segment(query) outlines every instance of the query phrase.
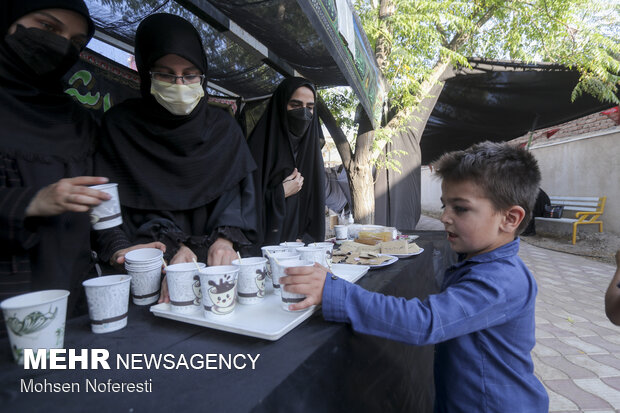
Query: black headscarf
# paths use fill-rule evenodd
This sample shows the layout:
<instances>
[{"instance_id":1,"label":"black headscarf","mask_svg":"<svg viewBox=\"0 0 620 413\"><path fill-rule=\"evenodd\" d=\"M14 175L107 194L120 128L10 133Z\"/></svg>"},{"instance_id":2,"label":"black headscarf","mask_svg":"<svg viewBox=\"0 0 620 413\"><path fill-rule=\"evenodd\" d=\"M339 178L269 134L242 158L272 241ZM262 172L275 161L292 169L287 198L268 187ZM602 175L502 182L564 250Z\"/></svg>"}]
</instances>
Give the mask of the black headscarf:
<instances>
[{"instance_id":1,"label":"black headscarf","mask_svg":"<svg viewBox=\"0 0 620 413\"><path fill-rule=\"evenodd\" d=\"M324 241L325 225L324 166L319 143L323 136L316 111L309 127L300 139L290 134L287 118L287 104L294 92L300 87L305 86L312 90L316 97L316 92L313 84L302 78L286 78L278 87L270 100L266 110L249 137L248 144L258 166L255 176L255 183L257 187L259 222L263 245L294 240L307 234L315 241ZM282 182L296 167L304 178L303 190L285 199L281 188ZM293 153L293 145L296 145L296 159Z\"/></svg>"},{"instance_id":2,"label":"black headscarf","mask_svg":"<svg viewBox=\"0 0 620 413\"><path fill-rule=\"evenodd\" d=\"M6 154L27 159L49 160L53 159L67 161L83 159L92 148L93 124L85 109L76 104L71 97L63 92L61 77L74 62L67 62L67 67L43 79L34 72L5 42L5 37L10 26L21 17L36 10L56 8L72 10L84 16L89 24L89 39L94 32L94 26L88 14L88 10L82 0L5 0L1 3L0 26L0 123L3 131L0 135L0 150Z\"/></svg>"},{"instance_id":3,"label":"black headscarf","mask_svg":"<svg viewBox=\"0 0 620 413\"><path fill-rule=\"evenodd\" d=\"M173 211L193 209L207 204L235 186L256 167L245 142L240 128L231 116L224 110L208 106L206 94L190 114L185 116L173 115L160 105L150 93L150 81L149 70L155 61L168 54L176 54L191 62L206 75L207 61L199 34L190 22L172 14L155 14L145 18L136 31L136 61L141 80L142 99L131 99L114 107L106 113L103 122L104 136L96 157L96 173L109 177L111 181L118 183L121 204L131 208L152 210Z\"/></svg>"}]
</instances>

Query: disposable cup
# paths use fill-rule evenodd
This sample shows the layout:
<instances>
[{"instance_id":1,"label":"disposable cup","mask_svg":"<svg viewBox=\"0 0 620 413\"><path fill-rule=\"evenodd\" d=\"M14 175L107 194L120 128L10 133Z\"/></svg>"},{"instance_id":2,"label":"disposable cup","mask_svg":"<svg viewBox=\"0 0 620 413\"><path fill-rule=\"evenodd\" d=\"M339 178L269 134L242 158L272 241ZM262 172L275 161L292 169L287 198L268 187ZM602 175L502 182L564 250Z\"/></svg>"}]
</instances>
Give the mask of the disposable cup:
<instances>
[{"instance_id":1,"label":"disposable cup","mask_svg":"<svg viewBox=\"0 0 620 413\"><path fill-rule=\"evenodd\" d=\"M279 279L284 275L283 268L280 264L282 261L294 259L300 259L300 253L284 252L272 254L269 259L270 264L272 269L272 280L274 292L279 295L280 293L280 288Z\"/></svg>"},{"instance_id":2,"label":"disposable cup","mask_svg":"<svg viewBox=\"0 0 620 413\"><path fill-rule=\"evenodd\" d=\"M303 242L282 242L284 243L280 243L280 246L286 247L289 252L296 252L296 249L305 245Z\"/></svg>"},{"instance_id":3,"label":"disposable cup","mask_svg":"<svg viewBox=\"0 0 620 413\"><path fill-rule=\"evenodd\" d=\"M309 244L309 246L318 247L324 249L326 262L329 266L332 263L333 251L334 244L331 242L319 242L315 243Z\"/></svg>"},{"instance_id":4,"label":"disposable cup","mask_svg":"<svg viewBox=\"0 0 620 413\"><path fill-rule=\"evenodd\" d=\"M323 247L307 246L305 247L301 247L297 248L297 251L300 255L300 259L304 260L308 260L312 262L316 262L324 266L327 266L327 260L324 246Z\"/></svg>"},{"instance_id":5,"label":"disposable cup","mask_svg":"<svg viewBox=\"0 0 620 413\"><path fill-rule=\"evenodd\" d=\"M161 265L162 263L163 252L161 250L154 248L142 248L129 251L125 256L125 263L131 265L141 266L146 265L151 265L155 263Z\"/></svg>"},{"instance_id":6,"label":"disposable cup","mask_svg":"<svg viewBox=\"0 0 620 413\"><path fill-rule=\"evenodd\" d=\"M262 255L263 257L268 259L267 266L267 276L271 278L272 276L271 263L269 259L269 255L282 252L287 252L288 248L286 247L273 245L271 246L265 246L261 247Z\"/></svg>"},{"instance_id":7,"label":"disposable cup","mask_svg":"<svg viewBox=\"0 0 620 413\"><path fill-rule=\"evenodd\" d=\"M298 303L304 300L307 297L304 295L291 292L285 290L285 288L280 288L281 292L282 308L286 311L293 312L293 310L290 310L288 306L291 304ZM283 270L293 267L309 266L313 266L314 262L307 260L299 259L301 260L289 260L281 262L281 266L283 267Z\"/></svg>"},{"instance_id":8,"label":"disposable cup","mask_svg":"<svg viewBox=\"0 0 620 413\"><path fill-rule=\"evenodd\" d=\"M199 272L195 263L180 263L166 266L166 277L170 299L171 311L178 313L188 314L198 311L200 308L202 294L201 292ZM205 263L197 263L199 268L205 268Z\"/></svg>"},{"instance_id":9,"label":"disposable cup","mask_svg":"<svg viewBox=\"0 0 620 413\"><path fill-rule=\"evenodd\" d=\"M131 276L127 275L108 275L87 280L82 283L85 289L91 322L91 328L93 333L106 333L119 330L125 327L127 322Z\"/></svg>"},{"instance_id":10,"label":"disposable cup","mask_svg":"<svg viewBox=\"0 0 620 413\"><path fill-rule=\"evenodd\" d=\"M334 228L337 241L338 240L346 240L348 237L348 227L345 225L335 225Z\"/></svg>"},{"instance_id":11,"label":"disposable cup","mask_svg":"<svg viewBox=\"0 0 620 413\"><path fill-rule=\"evenodd\" d=\"M201 269L199 273L202 296L202 304L205 317L221 317L232 313L235 309L237 288L238 266L230 265L223 265L221 266L212 266Z\"/></svg>"},{"instance_id":12,"label":"disposable cup","mask_svg":"<svg viewBox=\"0 0 620 413\"><path fill-rule=\"evenodd\" d=\"M35 353L40 349L46 349L48 357L50 349L63 348L66 317L67 301L70 291L62 290L44 290L20 295L6 299L0 303L8 333L9 341L14 359L18 364L23 364L23 349L32 349Z\"/></svg>"},{"instance_id":13,"label":"disposable cup","mask_svg":"<svg viewBox=\"0 0 620 413\"><path fill-rule=\"evenodd\" d=\"M126 271L131 277L131 295L133 303L137 305L147 305L152 304L158 301L160 295L161 283L161 264L152 268L137 269L127 265L125 265Z\"/></svg>"},{"instance_id":14,"label":"disposable cup","mask_svg":"<svg viewBox=\"0 0 620 413\"><path fill-rule=\"evenodd\" d=\"M89 187L104 192L105 192L111 195L111 199L107 200L92 208L90 215L91 223L94 230L102 230L117 226L122 224L122 220L120 204L117 185L116 183L110 183L99 185Z\"/></svg>"},{"instance_id":15,"label":"disposable cup","mask_svg":"<svg viewBox=\"0 0 620 413\"><path fill-rule=\"evenodd\" d=\"M265 284L267 272L266 267L267 259L262 257L250 257L232 261L233 265L238 266L239 270L238 276L237 299L240 304L255 304L261 302L265 295Z\"/></svg>"}]
</instances>

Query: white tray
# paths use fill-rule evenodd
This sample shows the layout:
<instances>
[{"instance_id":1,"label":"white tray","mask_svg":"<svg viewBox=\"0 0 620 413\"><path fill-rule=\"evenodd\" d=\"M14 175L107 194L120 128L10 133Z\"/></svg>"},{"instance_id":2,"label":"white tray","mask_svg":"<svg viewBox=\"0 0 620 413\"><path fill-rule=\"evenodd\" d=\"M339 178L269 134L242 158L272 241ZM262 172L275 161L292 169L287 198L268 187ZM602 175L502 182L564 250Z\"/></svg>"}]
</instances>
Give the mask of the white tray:
<instances>
[{"instance_id":1,"label":"white tray","mask_svg":"<svg viewBox=\"0 0 620 413\"><path fill-rule=\"evenodd\" d=\"M151 306L150 311L156 316L162 317L238 334L275 341L283 336L311 316L316 309L315 306L299 312L288 312L281 308L281 297L270 292L261 303L250 305L236 304L235 309L231 314L216 319L215 317L205 318L202 309L190 314L181 314L170 311L170 304L164 303ZM354 283L368 272L369 266L342 264L332 264L332 271L341 278Z\"/></svg>"}]
</instances>

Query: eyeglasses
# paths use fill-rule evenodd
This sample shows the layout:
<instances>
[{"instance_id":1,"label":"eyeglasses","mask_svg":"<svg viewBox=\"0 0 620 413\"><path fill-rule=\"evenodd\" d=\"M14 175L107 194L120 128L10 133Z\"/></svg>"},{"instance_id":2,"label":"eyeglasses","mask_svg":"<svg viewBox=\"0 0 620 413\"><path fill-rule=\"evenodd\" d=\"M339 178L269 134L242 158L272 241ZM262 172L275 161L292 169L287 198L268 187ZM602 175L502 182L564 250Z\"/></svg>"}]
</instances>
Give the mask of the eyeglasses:
<instances>
[{"instance_id":1,"label":"eyeglasses","mask_svg":"<svg viewBox=\"0 0 620 413\"><path fill-rule=\"evenodd\" d=\"M198 83L202 85L205 79L205 74L191 74L179 76L173 74L157 72L149 72L151 78L160 81L172 84L176 84L177 79L181 79L183 84L196 84Z\"/></svg>"}]
</instances>

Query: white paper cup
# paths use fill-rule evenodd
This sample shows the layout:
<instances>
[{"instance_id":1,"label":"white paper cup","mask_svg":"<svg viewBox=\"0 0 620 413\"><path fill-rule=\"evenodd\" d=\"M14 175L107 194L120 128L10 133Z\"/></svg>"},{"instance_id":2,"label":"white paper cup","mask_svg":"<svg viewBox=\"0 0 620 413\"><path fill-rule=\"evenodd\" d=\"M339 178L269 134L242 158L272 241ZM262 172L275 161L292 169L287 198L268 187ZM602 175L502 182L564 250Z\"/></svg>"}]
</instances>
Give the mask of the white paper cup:
<instances>
[{"instance_id":1,"label":"white paper cup","mask_svg":"<svg viewBox=\"0 0 620 413\"><path fill-rule=\"evenodd\" d=\"M305 247L301 247L297 248L297 252L300 254L300 259L318 263L326 267L327 263L325 249L326 248L310 246Z\"/></svg>"},{"instance_id":2,"label":"white paper cup","mask_svg":"<svg viewBox=\"0 0 620 413\"><path fill-rule=\"evenodd\" d=\"M133 265L138 266L146 266L151 265L156 263L160 265L162 264L163 253L161 250L154 248L142 248L129 251L125 256L125 264Z\"/></svg>"},{"instance_id":3,"label":"white paper cup","mask_svg":"<svg viewBox=\"0 0 620 413\"><path fill-rule=\"evenodd\" d=\"M40 349L46 349L49 357L49 349L63 348L64 342L67 302L69 291L63 290L45 290L20 295L6 299L0 303L7 329L14 360L19 364L23 364L23 350L27 348L35 352Z\"/></svg>"},{"instance_id":4,"label":"white paper cup","mask_svg":"<svg viewBox=\"0 0 620 413\"><path fill-rule=\"evenodd\" d=\"M104 201L91 209L90 214L91 223L94 230L101 230L117 226L122 224L122 220L120 204L117 185L116 183L110 183L99 185L89 187L112 195L110 200Z\"/></svg>"},{"instance_id":5,"label":"white paper cup","mask_svg":"<svg viewBox=\"0 0 620 413\"><path fill-rule=\"evenodd\" d=\"M332 263L333 251L334 244L331 242L319 242L315 243L309 244L309 246L315 246L324 249L326 262L329 266Z\"/></svg>"},{"instance_id":6,"label":"white paper cup","mask_svg":"<svg viewBox=\"0 0 620 413\"><path fill-rule=\"evenodd\" d=\"M262 257L251 257L247 258L243 258L240 263L239 259L232 261L232 264L239 267L237 294L239 304L255 304L262 301L265 295L265 285L267 273L266 267L267 259Z\"/></svg>"},{"instance_id":7,"label":"white paper cup","mask_svg":"<svg viewBox=\"0 0 620 413\"><path fill-rule=\"evenodd\" d=\"M179 313L187 314L199 311L202 297L201 290L199 272L195 263L180 263L166 266L166 277L170 299L171 311ZM203 263L197 263L199 268L204 268L207 266Z\"/></svg>"},{"instance_id":8,"label":"white paper cup","mask_svg":"<svg viewBox=\"0 0 620 413\"><path fill-rule=\"evenodd\" d=\"M306 296L302 294L293 293L285 290L284 288L280 288L281 292L282 308L286 311L293 312L287 307L291 304L298 303L304 300ZM284 261L280 263L283 270L287 268L305 266L313 266L314 262L301 259L303 260L290 260ZM295 310L298 311L306 311L304 310Z\"/></svg>"},{"instance_id":9,"label":"white paper cup","mask_svg":"<svg viewBox=\"0 0 620 413\"><path fill-rule=\"evenodd\" d=\"M284 276L284 270L280 263L287 260L296 259L300 259L300 253L284 252L272 254L269 259L270 264L272 269L272 282L275 294L280 294L280 286L279 281L280 277Z\"/></svg>"},{"instance_id":10,"label":"white paper cup","mask_svg":"<svg viewBox=\"0 0 620 413\"><path fill-rule=\"evenodd\" d=\"M272 245L274 246L265 246L261 247L262 255L263 257L268 259L267 266L267 275L270 279L272 277L271 262L269 259L269 255L282 252L287 252L288 248L282 246L276 245L278 246Z\"/></svg>"},{"instance_id":11,"label":"white paper cup","mask_svg":"<svg viewBox=\"0 0 620 413\"><path fill-rule=\"evenodd\" d=\"M339 240L346 240L348 237L348 227L345 225L335 225L334 227L336 239Z\"/></svg>"},{"instance_id":12,"label":"white paper cup","mask_svg":"<svg viewBox=\"0 0 620 413\"><path fill-rule=\"evenodd\" d=\"M152 304L158 301L160 295L161 283L161 264L151 269L141 270L137 270L126 267L127 272L131 277L131 295L133 303L137 305L147 305Z\"/></svg>"},{"instance_id":13,"label":"white paper cup","mask_svg":"<svg viewBox=\"0 0 620 413\"><path fill-rule=\"evenodd\" d=\"M289 252L296 252L296 249L305 245L303 242L282 242L284 243L280 243L280 246L286 247Z\"/></svg>"},{"instance_id":14,"label":"white paper cup","mask_svg":"<svg viewBox=\"0 0 620 413\"><path fill-rule=\"evenodd\" d=\"M93 333L105 333L119 330L125 327L127 322L131 276L127 275L110 275L90 279L83 282L86 294L91 322L91 328Z\"/></svg>"},{"instance_id":15,"label":"white paper cup","mask_svg":"<svg viewBox=\"0 0 620 413\"><path fill-rule=\"evenodd\" d=\"M234 310L236 302L238 271L239 272L238 266L230 265L223 265L221 266L212 266L201 269L199 273L202 296L202 304L205 317L219 317L231 314Z\"/></svg>"}]
</instances>

